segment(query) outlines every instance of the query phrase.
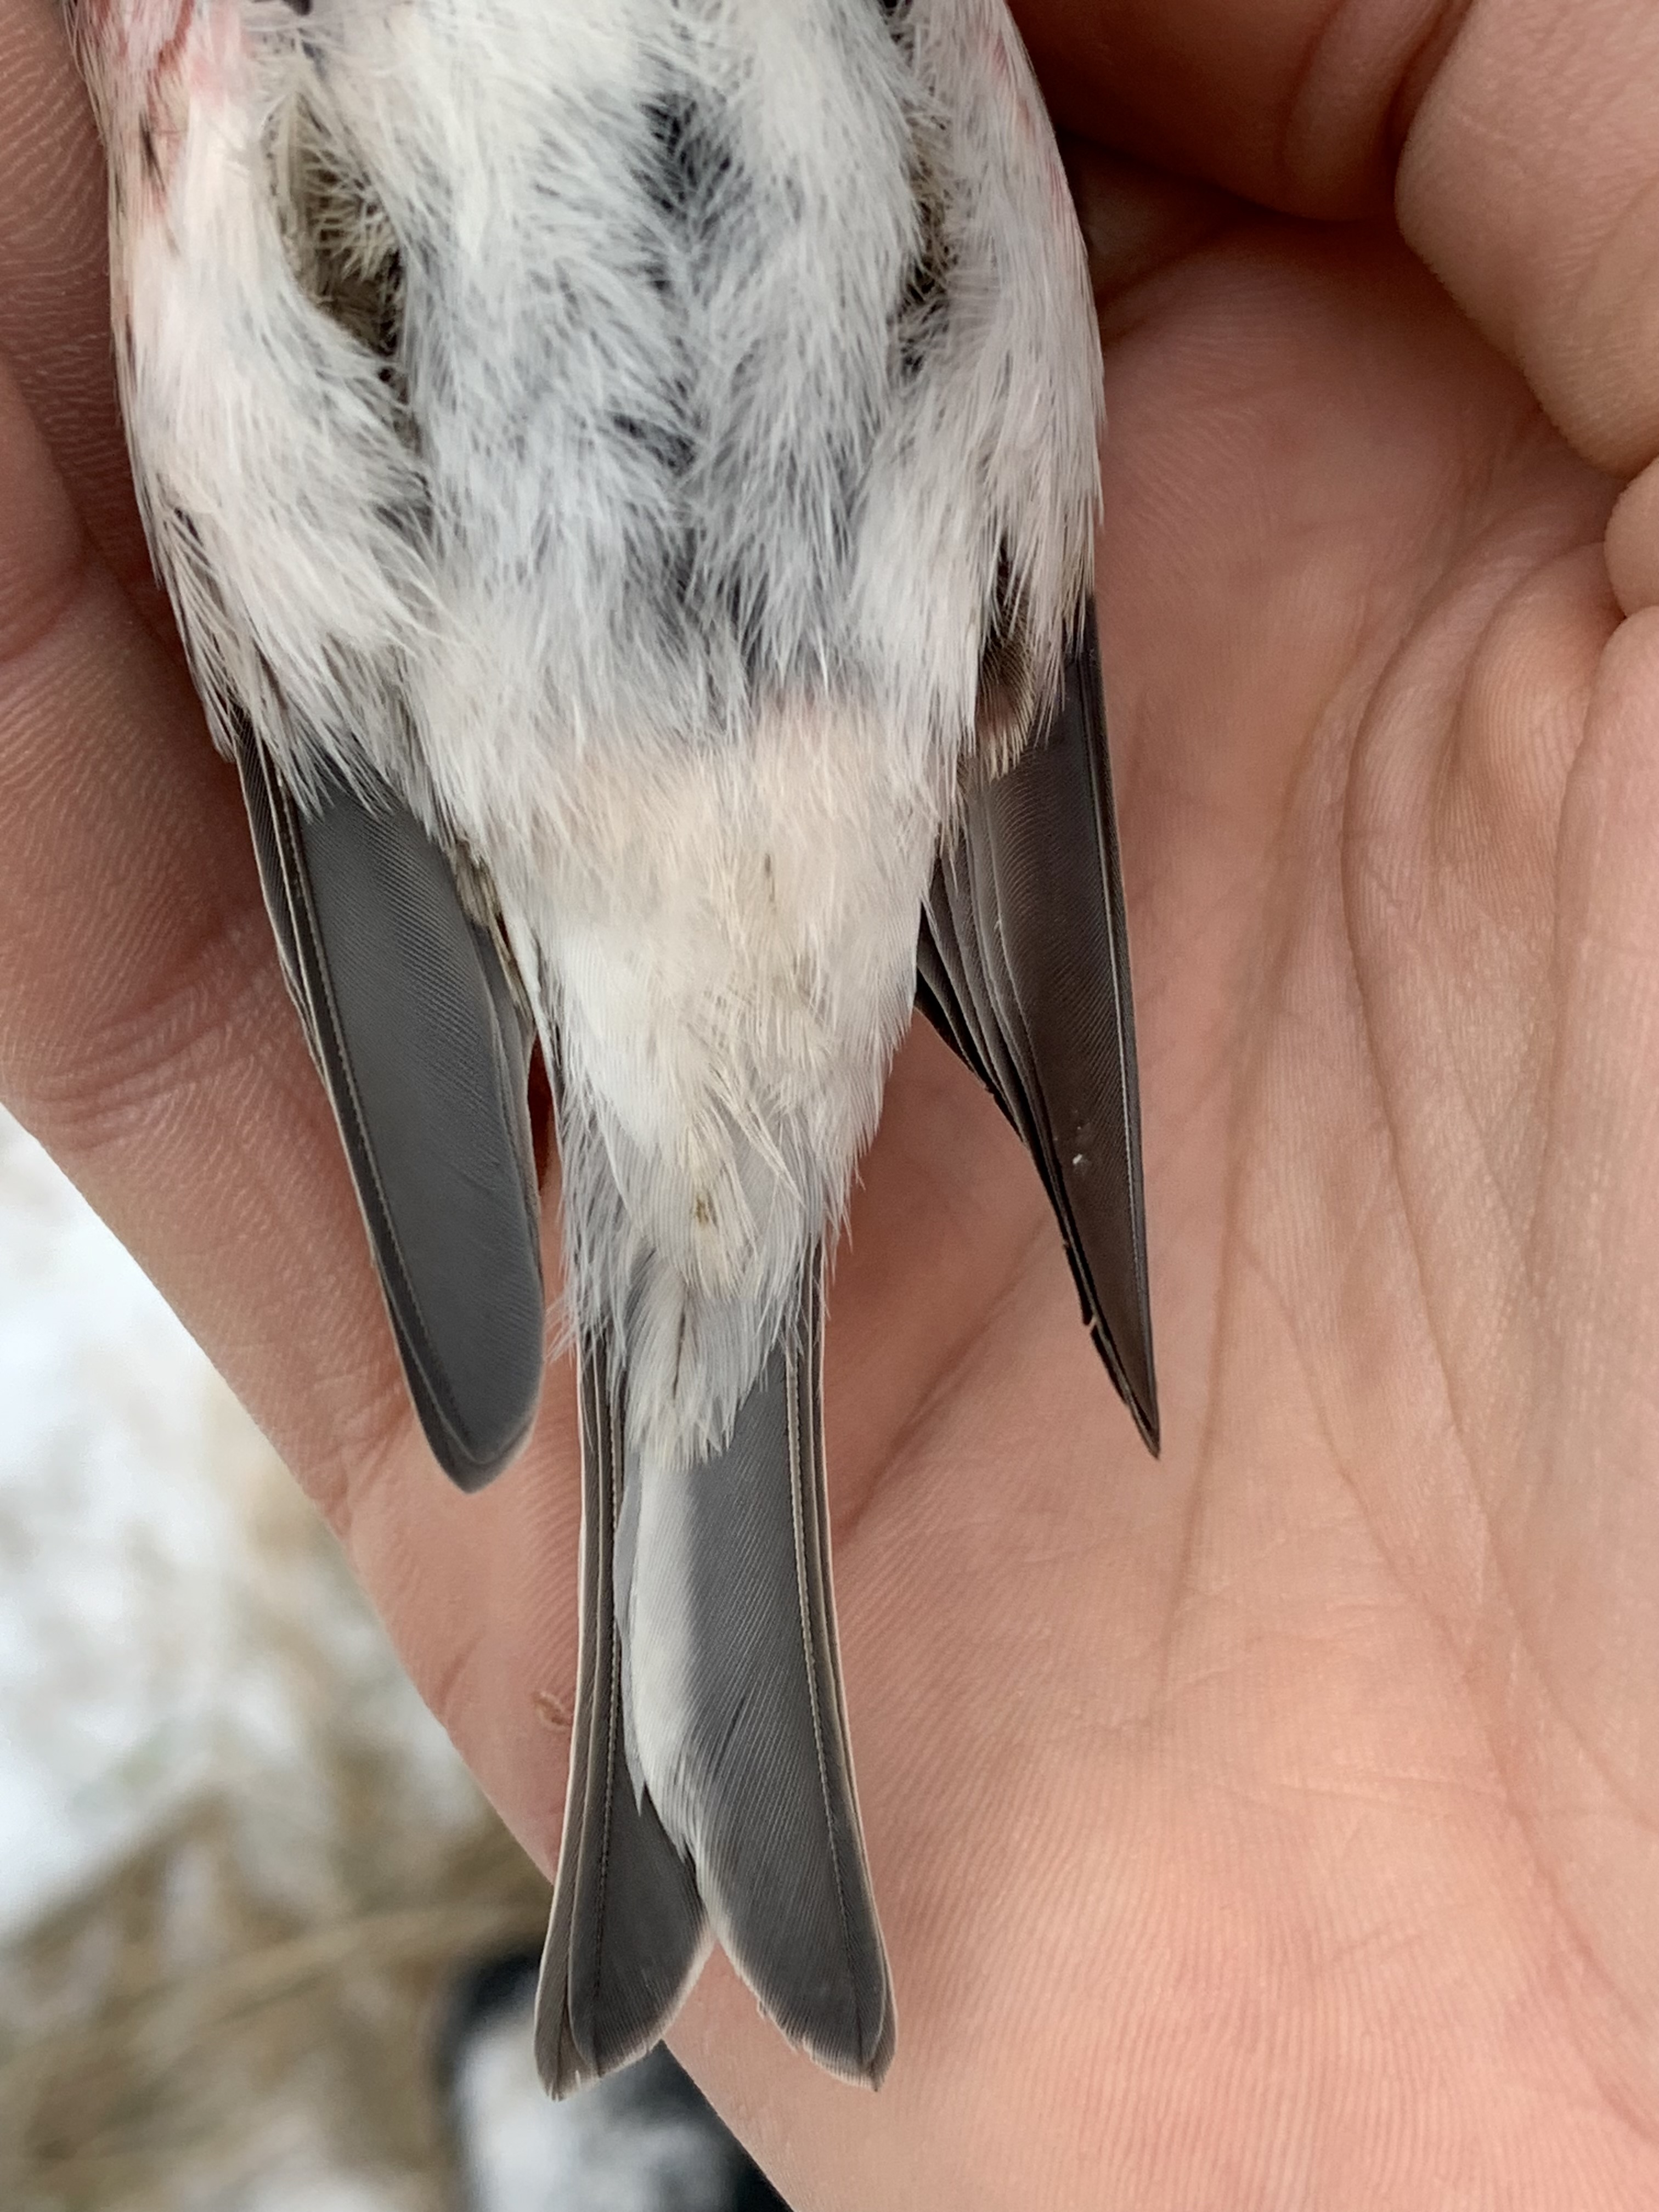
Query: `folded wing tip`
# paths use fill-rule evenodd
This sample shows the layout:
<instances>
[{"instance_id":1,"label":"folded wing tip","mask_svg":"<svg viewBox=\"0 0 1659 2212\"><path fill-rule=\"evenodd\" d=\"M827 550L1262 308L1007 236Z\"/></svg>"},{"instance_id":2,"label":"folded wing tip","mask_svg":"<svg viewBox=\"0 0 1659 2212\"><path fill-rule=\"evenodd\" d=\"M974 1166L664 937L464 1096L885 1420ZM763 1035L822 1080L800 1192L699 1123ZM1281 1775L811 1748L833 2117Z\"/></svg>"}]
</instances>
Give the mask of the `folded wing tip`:
<instances>
[{"instance_id":1,"label":"folded wing tip","mask_svg":"<svg viewBox=\"0 0 1659 2212\"><path fill-rule=\"evenodd\" d=\"M490 1485L514 1463L523 1449L534 1421L533 1404L528 1415L504 1442L474 1445L447 1435L434 1435L429 1427L425 1430L428 1443L441 1471L456 1487L465 1494L475 1494Z\"/></svg>"},{"instance_id":2,"label":"folded wing tip","mask_svg":"<svg viewBox=\"0 0 1659 2212\"><path fill-rule=\"evenodd\" d=\"M388 1307L411 1401L431 1454L446 1476L464 1493L473 1494L485 1488L509 1467L523 1449L534 1425L540 1399L543 1367L541 1285L528 1285L503 1356L485 1371L444 1370L428 1339L410 1330L397 1302L388 1298Z\"/></svg>"},{"instance_id":3,"label":"folded wing tip","mask_svg":"<svg viewBox=\"0 0 1659 2212\"><path fill-rule=\"evenodd\" d=\"M1127 1402L1138 1431L1151 1456L1155 1460L1161 1458L1161 1427L1158 1407L1155 1394L1144 1402L1133 1395L1128 1397Z\"/></svg>"},{"instance_id":4,"label":"folded wing tip","mask_svg":"<svg viewBox=\"0 0 1659 2212\"><path fill-rule=\"evenodd\" d=\"M1089 1335L1117 1392L1128 1410L1141 1439L1154 1460L1161 1456L1161 1419L1152 1360L1150 1322L1146 1322L1133 1343L1134 1362L1126 1359L1121 1347L1098 1315L1088 1316Z\"/></svg>"},{"instance_id":5,"label":"folded wing tip","mask_svg":"<svg viewBox=\"0 0 1659 2212\"><path fill-rule=\"evenodd\" d=\"M881 2087L890 2068L896 2047L896 2015L890 1989L880 2027L875 2040L866 2053L860 2071L860 2079L874 2092Z\"/></svg>"}]
</instances>

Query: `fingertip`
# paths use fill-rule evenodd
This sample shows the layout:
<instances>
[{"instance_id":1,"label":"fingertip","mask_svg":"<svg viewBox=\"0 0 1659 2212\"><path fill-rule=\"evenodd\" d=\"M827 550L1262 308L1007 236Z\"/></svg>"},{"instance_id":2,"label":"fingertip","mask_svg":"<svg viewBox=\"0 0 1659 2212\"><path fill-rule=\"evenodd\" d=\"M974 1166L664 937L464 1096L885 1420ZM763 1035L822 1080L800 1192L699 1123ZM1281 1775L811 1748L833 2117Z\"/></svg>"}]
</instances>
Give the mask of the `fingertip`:
<instances>
[{"instance_id":1,"label":"fingertip","mask_svg":"<svg viewBox=\"0 0 1659 2212\"><path fill-rule=\"evenodd\" d=\"M1608 575L1615 599L1625 616L1631 617L1659 604L1659 465L1658 461L1647 466L1627 485L1614 507L1607 526L1604 544Z\"/></svg>"}]
</instances>

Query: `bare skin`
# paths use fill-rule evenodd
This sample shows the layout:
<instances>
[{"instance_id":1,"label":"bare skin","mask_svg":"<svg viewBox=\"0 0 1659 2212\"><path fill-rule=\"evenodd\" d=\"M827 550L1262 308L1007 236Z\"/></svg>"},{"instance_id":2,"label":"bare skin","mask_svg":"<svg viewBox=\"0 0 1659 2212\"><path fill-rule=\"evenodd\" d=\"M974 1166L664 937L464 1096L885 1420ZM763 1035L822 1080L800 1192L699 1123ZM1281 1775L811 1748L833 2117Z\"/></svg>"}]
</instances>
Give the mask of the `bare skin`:
<instances>
[{"instance_id":1,"label":"bare skin","mask_svg":"<svg viewBox=\"0 0 1659 2212\"><path fill-rule=\"evenodd\" d=\"M1165 1456L1146 1462L1086 1344L1035 1175L972 1082L923 1034L902 1055L833 1288L829 1387L839 1598L862 1797L899 1992L900 2057L879 2098L860 2098L790 2054L717 1960L681 2022L678 2047L799 2207L1213 2209L1626 2208L1659 2202L1659 21L1649 1L1030 0L1022 15L1073 148L1098 276L1108 363L1103 623L1138 984ZM574 1644L576 1492L570 1378L556 1370L532 1454L482 1499L447 1492L412 1429L334 1133L279 984L232 778L211 754L136 531L110 378L99 155L51 0L0 0L0 1090L151 1270L337 1526L411 1670L500 1808L544 1866L557 1847Z\"/></svg>"}]
</instances>

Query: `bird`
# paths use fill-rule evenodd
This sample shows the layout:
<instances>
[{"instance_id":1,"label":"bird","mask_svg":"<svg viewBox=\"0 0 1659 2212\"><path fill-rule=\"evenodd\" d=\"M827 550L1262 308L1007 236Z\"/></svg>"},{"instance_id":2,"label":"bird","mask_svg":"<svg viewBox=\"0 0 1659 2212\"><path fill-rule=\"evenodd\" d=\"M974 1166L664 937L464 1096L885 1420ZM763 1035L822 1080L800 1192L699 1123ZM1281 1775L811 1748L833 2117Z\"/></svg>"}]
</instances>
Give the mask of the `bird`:
<instances>
[{"instance_id":1,"label":"bird","mask_svg":"<svg viewBox=\"0 0 1659 2212\"><path fill-rule=\"evenodd\" d=\"M1133 1003L1093 586L1103 382L1085 252L1052 125L1005 0L64 0L108 158L114 361L141 511L215 742L237 766L282 969L339 1127L413 1405L438 1465L471 1491L515 1458L538 1413L550 1333L529 1085L544 1067L561 1171L564 1328L575 1350L582 1464L579 1669L565 1820L534 2030L543 2081L561 2095L635 2059L662 2037L717 1939L776 2027L833 2074L878 2085L894 2055L896 2010L859 1811L833 1607L821 1388L827 1266L898 1043L919 1007L1003 1109L1047 1188L1093 1341L1147 1445L1158 1449Z\"/></svg>"}]
</instances>

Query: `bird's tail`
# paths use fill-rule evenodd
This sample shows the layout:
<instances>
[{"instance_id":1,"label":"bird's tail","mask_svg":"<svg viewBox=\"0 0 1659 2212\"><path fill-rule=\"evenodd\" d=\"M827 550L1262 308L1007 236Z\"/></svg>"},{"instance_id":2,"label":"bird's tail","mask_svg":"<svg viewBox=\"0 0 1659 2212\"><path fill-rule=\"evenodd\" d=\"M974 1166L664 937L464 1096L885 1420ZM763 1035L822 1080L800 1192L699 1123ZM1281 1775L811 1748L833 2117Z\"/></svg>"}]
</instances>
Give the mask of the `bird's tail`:
<instances>
[{"instance_id":1,"label":"bird's tail","mask_svg":"<svg viewBox=\"0 0 1659 2212\"><path fill-rule=\"evenodd\" d=\"M804 1272L798 1302L722 1448L688 1468L664 1474L628 1466L626 1378L603 1343L585 1343L580 1370L584 1495L580 1668L563 1842L538 2000L537 2052L544 2081L556 2096L629 2062L657 2040L679 2006L714 1934L769 2015L819 2063L846 2076L879 2081L893 2053L894 2008L854 1795L831 1595L822 1417L822 1260L816 1251Z\"/></svg>"}]
</instances>

